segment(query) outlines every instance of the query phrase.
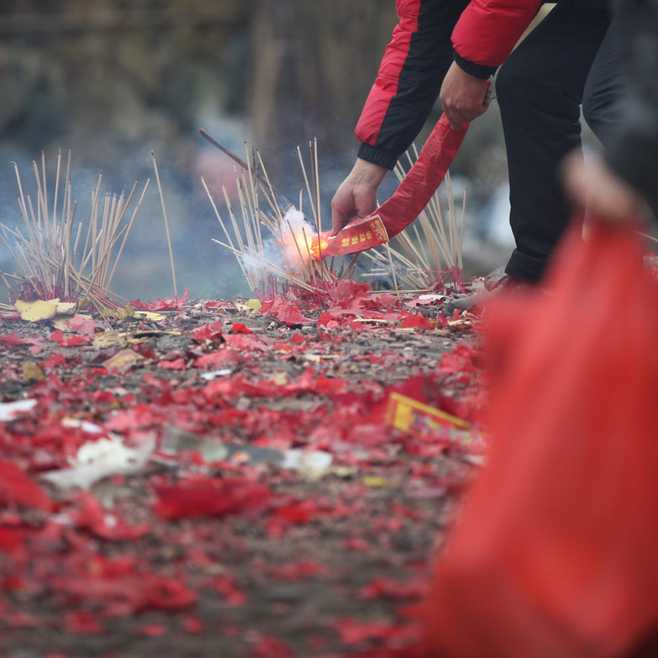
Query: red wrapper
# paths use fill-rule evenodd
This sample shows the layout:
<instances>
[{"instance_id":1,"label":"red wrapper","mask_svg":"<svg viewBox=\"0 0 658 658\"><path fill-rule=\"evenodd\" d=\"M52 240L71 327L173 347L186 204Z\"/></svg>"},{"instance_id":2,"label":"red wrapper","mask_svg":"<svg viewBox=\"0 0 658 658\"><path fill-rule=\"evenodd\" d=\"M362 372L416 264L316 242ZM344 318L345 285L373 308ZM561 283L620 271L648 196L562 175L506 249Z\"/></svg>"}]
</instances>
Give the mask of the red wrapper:
<instances>
[{"instance_id":1,"label":"red wrapper","mask_svg":"<svg viewBox=\"0 0 658 658\"><path fill-rule=\"evenodd\" d=\"M319 241L315 238L311 247L312 256L317 260L329 256L341 256L356 253L382 245L389 241L389 237L382 219L378 214L370 217L360 219L348 225L335 236L331 236L329 232L321 233Z\"/></svg>"}]
</instances>

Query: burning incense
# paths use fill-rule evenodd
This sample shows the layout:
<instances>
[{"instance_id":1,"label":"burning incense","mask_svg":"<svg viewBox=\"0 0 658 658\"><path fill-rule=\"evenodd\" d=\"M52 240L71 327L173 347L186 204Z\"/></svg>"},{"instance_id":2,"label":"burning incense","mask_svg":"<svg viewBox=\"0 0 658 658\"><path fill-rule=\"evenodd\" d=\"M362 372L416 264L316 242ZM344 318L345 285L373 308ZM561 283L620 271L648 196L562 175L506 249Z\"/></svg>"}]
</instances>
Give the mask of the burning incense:
<instances>
[{"instance_id":1,"label":"burning incense","mask_svg":"<svg viewBox=\"0 0 658 658\"><path fill-rule=\"evenodd\" d=\"M246 159L242 160L202 131L202 135L238 163L243 171L236 181L241 213L234 212L228 193L224 190L225 205L229 222L224 220L205 180L201 182L224 236L224 240L214 240L234 255L252 292L272 288L272 278L309 290L317 290L318 283L336 280L336 274L331 265L312 258L312 245L319 242L322 218L317 139L309 143L311 166L307 168L300 148L297 149L304 185L315 225L307 222L301 210L303 194L300 190L299 210L274 188L260 153L248 149ZM261 206L261 198L265 199L265 207Z\"/></svg>"}]
</instances>

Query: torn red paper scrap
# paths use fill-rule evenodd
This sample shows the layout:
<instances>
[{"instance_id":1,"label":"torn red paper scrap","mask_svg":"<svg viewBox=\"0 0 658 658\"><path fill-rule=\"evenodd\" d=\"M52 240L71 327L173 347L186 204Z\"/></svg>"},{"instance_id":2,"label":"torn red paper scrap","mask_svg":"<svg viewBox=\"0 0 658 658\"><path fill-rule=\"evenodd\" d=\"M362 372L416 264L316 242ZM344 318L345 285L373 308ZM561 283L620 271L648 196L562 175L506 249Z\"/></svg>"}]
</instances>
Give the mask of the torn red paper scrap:
<instances>
[{"instance_id":1,"label":"torn red paper scrap","mask_svg":"<svg viewBox=\"0 0 658 658\"><path fill-rule=\"evenodd\" d=\"M218 351L206 354L198 358L195 362L195 367L208 369L213 368L230 367L239 364L242 360L240 353L234 350L225 348Z\"/></svg>"},{"instance_id":2,"label":"torn red paper scrap","mask_svg":"<svg viewBox=\"0 0 658 658\"><path fill-rule=\"evenodd\" d=\"M187 609L197 601L196 594L180 579L157 574L146 570L132 559L106 558L100 555L84 556L84 565L64 564L62 568L63 574L51 580L48 585L56 591L66 595L73 602L82 602L101 605L107 615L123 616L150 610L176 611Z\"/></svg>"},{"instance_id":3,"label":"torn red paper scrap","mask_svg":"<svg viewBox=\"0 0 658 658\"><path fill-rule=\"evenodd\" d=\"M7 461L0 461L0 505L17 504L25 507L48 512L52 509L53 504L46 492L14 463Z\"/></svg>"},{"instance_id":4,"label":"torn red paper scrap","mask_svg":"<svg viewBox=\"0 0 658 658\"><path fill-rule=\"evenodd\" d=\"M182 358L171 360L164 360L159 362L158 365L160 368L168 370L184 370L186 367L186 361Z\"/></svg>"},{"instance_id":5,"label":"torn red paper scrap","mask_svg":"<svg viewBox=\"0 0 658 658\"><path fill-rule=\"evenodd\" d=\"M99 501L90 494L85 492L80 494L77 500L77 508L73 515L74 523L79 527L87 530L98 538L110 541L127 541L141 538L149 532L148 524L129 525L115 513L104 510Z\"/></svg>"},{"instance_id":6,"label":"torn red paper scrap","mask_svg":"<svg viewBox=\"0 0 658 658\"><path fill-rule=\"evenodd\" d=\"M367 599L375 599L379 598L398 599L402 600L409 599L418 599L427 593L429 586L425 579L416 579L410 582L401 582L383 577L374 579L372 582L361 590L361 595Z\"/></svg>"},{"instance_id":7,"label":"torn red paper scrap","mask_svg":"<svg viewBox=\"0 0 658 658\"><path fill-rule=\"evenodd\" d=\"M33 344L33 339L28 339L20 337L15 333L10 333L12 334L0 335L0 345L4 345L10 347L25 346Z\"/></svg>"},{"instance_id":8,"label":"torn red paper scrap","mask_svg":"<svg viewBox=\"0 0 658 658\"><path fill-rule=\"evenodd\" d=\"M9 553L9 554L18 553L24 549L25 540L28 534L27 530L21 527L0 527L0 552Z\"/></svg>"},{"instance_id":9,"label":"torn red paper scrap","mask_svg":"<svg viewBox=\"0 0 658 658\"><path fill-rule=\"evenodd\" d=\"M293 326L306 325L311 323L310 319L304 316L298 304L285 299L277 299L267 301L263 303L261 311L262 313L273 317L279 321L289 326Z\"/></svg>"},{"instance_id":10,"label":"torn red paper scrap","mask_svg":"<svg viewBox=\"0 0 658 658\"><path fill-rule=\"evenodd\" d=\"M421 314L405 314L402 319L400 326L401 328L410 329L432 330L432 329L436 328L436 322L429 319Z\"/></svg>"},{"instance_id":11,"label":"torn red paper scrap","mask_svg":"<svg viewBox=\"0 0 658 658\"><path fill-rule=\"evenodd\" d=\"M94 336L96 328L96 322L92 317L80 314L77 314L64 322L67 331L74 332L83 335Z\"/></svg>"},{"instance_id":12,"label":"torn red paper scrap","mask_svg":"<svg viewBox=\"0 0 658 658\"><path fill-rule=\"evenodd\" d=\"M170 521L186 518L219 517L256 510L266 505L272 496L269 488L245 478L229 478L222 480L205 477L196 477L181 481L176 484L162 484L155 487L158 498L155 508L156 513L161 517Z\"/></svg>"},{"instance_id":13,"label":"torn red paper scrap","mask_svg":"<svg viewBox=\"0 0 658 658\"><path fill-rule=\"evenodd\" d=\"M231 326L230 334L252 334L253 332L248 326L241 322L234 322Z\"/></svg>"},{"instance_id":14,"label":"torn red paper scrap","mask_svg":"<svg viewBox=\"0 0 658 658\"><path fill-rule=\"evenodd\" d=\"M228 346L234 349L242 351L254 350L265 351L267 350L267 345L261 338L254 334L231 334L225 337L225 339Z\"/></svg>"},{"instance_id":15,"label":"torn red paper scrap","mask_svg":"<svg viewBox=\"0 0 658 658\"><path fill-rule=\"evenodd\" d=\"M255 658L294 658L293 651L282 641L277 638L270 636L260 636L254 645L250 654Z\"/></svg>"},{"instance_id":16,"label":"torn red paper scrap","mask_svg":"<svg viewBox=\"0 0 658 658\"><path fill-rule=\"evenodd\" d=\"M56 330L50 334L50 339L63 347L72 347L88 345L92 342L91 336L87 335L68 335L60 330Z\"/></svg>"},{"instance_id":17,"label":"torn red paper scrap","mask_svg":"<svg viewBox=\"0 0 658 658\"><path fill-rule=\"evenodd\" d=\"M140 300L132 300L129 305L136 310L153 311L180 310L188 301L190 296L189 289L185 289L182 295L178 297L158 299L152 302L144 302Z\"/></svg>"},{"instance_id":18,"label":"torn red paper scrap","mask_svg":"<svg viewBox=\"0 0 658 658\"><path fill-rule=\"evenodd\" d=\"M224 574L214 577L212 583L212 587L223 596L228 604L235 607L243 606L246 602L247 598L243 591L238 587L235 581L231 576Z\"/></svg>"},{"instance_id":19,"label":"torn red paper scrap","mask_svg":"<svg viewBox=\"0 0 658 658\"><path fill-rule=\"evenodd\" d=\"M201 342L205 341L222 342L223 340L223 325L221 321L217 321L212 323L206 324L194 329L191 333L192 338L196 341Z\"/></svg>"}]
</instances>

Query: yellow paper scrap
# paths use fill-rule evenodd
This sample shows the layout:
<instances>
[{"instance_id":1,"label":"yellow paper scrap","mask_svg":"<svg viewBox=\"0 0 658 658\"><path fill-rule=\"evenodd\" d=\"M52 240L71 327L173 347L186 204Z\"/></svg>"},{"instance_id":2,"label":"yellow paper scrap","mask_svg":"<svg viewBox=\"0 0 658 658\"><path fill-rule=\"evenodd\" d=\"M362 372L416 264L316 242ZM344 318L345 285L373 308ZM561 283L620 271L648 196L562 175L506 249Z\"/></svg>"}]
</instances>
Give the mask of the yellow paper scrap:
<instances>
[{"instance_id":1,"label":"yellow paper scrap","mask_svg":"<svg viewBox=\"0 0 658 658\"><path fill-rule=\"evenodd\" d=\"M37 322L53 318L57 313L57 309L60 299L46 300L48 301L40 300L33 302L25 302L21 300L16 300L15 307L19 313L22 320L30 322Z\"/></svg>"},{"instance_id":2,"label":"yellow paper scrap","mask_svg":"<svg viewBox=\"0 0 658 658\"><path fill-rule=\"evenodd\" d=\"M401 431L408 432L418 428L436 429L442 426L451 425L460 429L468 429L470 426L468 422L433 407L420 402L414 399L396 392L392 392L389 397L387 412L389 424Z\"/></svg>"},{"instance_id":3,"label":"yellow paper scrap","mask_svg":"<svg viewBox=\"0 0 658 658\"><path fill-rule=\"evenodd\" d=\"M57 304L56 311L57 315L74 315L78 305L74 302L60 302Z\"/></svg>"},{"instance_id":4,"label":"yellow paper scrap","mask_svg":"<svg viewBox=\"0 0 658 658\"><path fill-rule=\"evenodd\" d=\"M165 316L159 313L152 312L148 311L134 311L133 314L134 318L142 319L153 322L159 322L165 320Z\"/></svg>"},{"instance_id":5,"label":"yellow paper scrap","mask_svg":"<svg viewBox=\"0 0 658 658\"><path fill-rule=\"evenodd\" d=\"M21 377L24 382L32 382L41 381L45 379L45 375L43 371L40 366L36 363L31 361L26 361L22 363L21 371Z\"/></svg>"},{"instance_id":6,"label":"yellow paper scrap","mask_svg":"<svg viewBox=\"0 0 658 658\"><path fill-rule=\"evenodd\" d=\"M93 342L93 346L98 349L103 349L118 346L124 347L127 343L127 338L126 334L117 332L106 331L95 336Z\"/></svg>"},{"instance_id":7,"label":"yellow paper scrap","mask_svg":"<svg viewBox=\"0 0 658 658\"><path fill-rule=\"evenodd\" d=\"M142 356L130 349L125 349L120 351L102 364L109 370L114 370L122 372L125 372L144 360Z\"/></svg>"},{"instance_id":8,"label":"yellow paper scrap","mask_svg":"<svg viewBox=\"0 0 658 658\"><path fill-rule=\"evenodd\" d=\"M260 300L256 298L252 298L243 303L239 302L235 302L235 306L237 310L243 312L248 311L252 312L257 313L261 310L262 304Z\"/></svg>"},{"instance_id":9,"label":"yellow paper scrap","mask_svg":"<svg viewBox=\"0 0 658 658\"><path fill-rule=\"evenodd\" d=\"M377 476L367 476L363 478L363 482L367 487L372 488L384 488L389 486L389 482L385 478Z\"/></svg>"}]
</instances>

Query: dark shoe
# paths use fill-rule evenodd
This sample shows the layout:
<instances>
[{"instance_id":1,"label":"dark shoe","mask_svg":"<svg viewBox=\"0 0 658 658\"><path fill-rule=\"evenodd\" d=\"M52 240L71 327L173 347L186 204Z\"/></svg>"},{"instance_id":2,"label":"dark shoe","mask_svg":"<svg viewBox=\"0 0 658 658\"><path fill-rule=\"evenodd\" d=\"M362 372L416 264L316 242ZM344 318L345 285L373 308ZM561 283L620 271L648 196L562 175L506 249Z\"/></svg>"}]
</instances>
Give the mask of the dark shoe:
<instances>
[{"instance_id":1,"label":"dark shoe","mask_svg":"<svg viewBox=\"0 0 658 658\"><path fill-rule=\"evenodd\" d=\"M505 270L505 266L500 266L484 277L484 286L487 291L494 291L502 285L507 285L511 279Z\"/></svg>"},{"instance_id":2,"label":"dark shoe","mask_svg":"<svg viewBox=\"0 0 658 658\"><path fill-rule=\"evenodd\" d=\"M446 303L446 311L450 314L457 310L462 311L471 310L476 307L489 300L502 289L514 284L511 278L505 273L505 267L501 266L485 276L483 280L479 281L479 287L473 292Z\"/></svg>"}]
</instances>

